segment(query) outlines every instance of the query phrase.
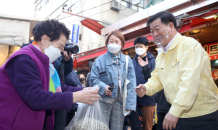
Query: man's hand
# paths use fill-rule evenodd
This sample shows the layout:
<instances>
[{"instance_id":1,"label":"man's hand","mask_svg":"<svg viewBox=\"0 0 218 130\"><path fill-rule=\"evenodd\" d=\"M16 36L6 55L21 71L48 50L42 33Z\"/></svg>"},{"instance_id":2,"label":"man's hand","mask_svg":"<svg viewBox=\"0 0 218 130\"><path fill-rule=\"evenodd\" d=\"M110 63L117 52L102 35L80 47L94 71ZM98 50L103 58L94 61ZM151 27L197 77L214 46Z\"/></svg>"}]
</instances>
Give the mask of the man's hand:
<instances>
[{"instance_id":1,"label":"man's hand","mask_svg":"<svg viewBox=\"0 0 218 130\"><path fill-rule=\"evenodd\" d=\"M98 94L99 89L94 89L90 87L91 88L85 88L81 91L73 92L73 103L79 102L87 104L89 104L93 105L95 101L96 103L100 97Z\"/></svg>"},{"instance_id":2,"label":"man's hand","mask_svg":"<svg viewBox=\"0 0 218 130\"><path fill-rule=\"evenodd\" d=\"M109 90L109 86L106 86L105 90L106 94L106 95L111 96L112 94L113 93Z\"/></svg>"},{"instance_id":3,"label":"man's hand","mask_svg":"<svg viewBox=\"0 0 218 130\"><path fill-rule=\"evenodd\" d=\"M142 67L148 64L148 59L146 57L146 61L142 60L141 57L138 57L138 62L141 67Z\"/></svg>"},{"instance_id":4,"label":"man's hand","mask_svg":"<svg viewBox=\"0 0 218 130\"><path fill-rule=\"evenodd\" d=\"M164 119L163 125L163 129L170 130L176 129L176 126L179 119L179 117L176 117L172 115L168 112Z\"/></svg>"},{"instance_id":5,"label":"man's hand","mask_svg":"<svg viewBox=\"0 0 218 130\"><path fill-rule=\"evenodd\" d=\"M143 97L145 95L146 91L146 87L144 85L140 84L141 85L138 85L135 89L136 92L139 97Z\"/></svg>"},{"instance_id":6,"label":"man's hand","mask_svg":"<svg viewBox=\"0 0 218 130\"><path fill-rule=\"evenodd\" d=\"M69 61L71 59L71 55L72 55L70 51L68 56L68 53L65 51L60 51L63 53L63 57L64 61Z\"/></svg>"}]
</instances>

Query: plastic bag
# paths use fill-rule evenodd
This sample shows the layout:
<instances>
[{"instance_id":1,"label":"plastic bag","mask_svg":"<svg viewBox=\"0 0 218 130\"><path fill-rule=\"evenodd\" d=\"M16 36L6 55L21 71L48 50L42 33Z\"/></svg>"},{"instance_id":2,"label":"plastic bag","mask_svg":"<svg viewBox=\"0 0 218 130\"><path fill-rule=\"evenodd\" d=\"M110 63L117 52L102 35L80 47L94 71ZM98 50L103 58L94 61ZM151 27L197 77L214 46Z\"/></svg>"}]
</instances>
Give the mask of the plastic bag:
<instances>
[{"instance_id":1,"label":"plastic bag","mask_svg":"<svg viewBox=\"0 0 218 130\"><path fill-rule=\"evenodd\" d=\"M78 106L76 114L69 124L65 129L66 130L109 130L108 126L105 120L105 118L103 114L99 103L99 98L98 101L94 103L94 105L85 104L81 103L78 103ZM99 88L98 86L94 86L93 89L95 89Z\"/></svg>"}]
</instances>

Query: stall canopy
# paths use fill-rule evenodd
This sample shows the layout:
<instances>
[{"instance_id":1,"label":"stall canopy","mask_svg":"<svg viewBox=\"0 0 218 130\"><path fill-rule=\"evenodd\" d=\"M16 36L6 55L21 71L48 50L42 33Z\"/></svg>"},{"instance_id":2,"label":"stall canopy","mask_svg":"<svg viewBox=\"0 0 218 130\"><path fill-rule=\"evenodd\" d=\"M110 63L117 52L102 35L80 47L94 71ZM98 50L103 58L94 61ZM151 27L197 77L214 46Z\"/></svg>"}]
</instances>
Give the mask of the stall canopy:
<instances>
[{"instance_id":1,"label":"stall canopy","mask_svg":"<svg viewBox=\"0 0 218 130\"><path fill-rule=\"evenodd\" d=\"M77 60L75 61L80 62L94 58L104 54L107 52L107 49L105 49L91 54L85 55L81 57L77 58ZM188 31L191 30L191 25L190 23L188 24L183 25L181 29L177 30L180 32L178 33L183 33ZM124 48L122 49L125 49L130 48L134 46L134 41L135 39L136 38L132 39L126 42ZM147 35L142 35L144 36L150 41L152 41L153 37L149 34L145 34Z\"/></svg>"},{"instance_id":2,"label":"stall canopy","mask_svg":"<svg viewBox=\"0 0 218 130\"><path fill-rule=\"evenodd\" d=\"M211 9L210 9L206 11L205 12L200 14L196 14L195 16L189 18L183 19L183 22L191 21L191 27L193 27L208 23L216 21L217 20L213 18L215 17L206 18L209 16L214 16L218 13L218 9L217 9L218 7L215 8Z\"/></svg>"},{"instance_id":3,"label":"stall canopy","mask_svg":"<svg viewBox=\"0 0 218 130\"><path fill-rule=\"evenodd\" d=\"M40 22L44 20L45 19L32 18L28 17L12 16L13 15L0 14L0 44L6 45L17 46L22 46L24 42L25 43L29 43L29 40L32 35L32 31L35 25Z\"/></svg>"},{"instance_id":4,"label":"stall canopy","mask_svg":"<svg viewBox=\"0 0 218 130\"><path fill-rule=\"evenodd\" d=\"M84 61L90 59L97 57L106 53L108 51L106 50L101 50L103 51L99 51L99 52L88 55L78 58L77 61L78 62Z\"/></svg>"},{"instance_id":5,"label":"stall canopy","mask_svg":"<svg viewBox=\"0 0 218 130\"><path fill-rule=\"evenodd\" d=\"M105 27L104 26L100 24L96 21L91 19L85 18L87 19L82 20L81 23L82 25L86 27L99 34L100 36L101 34L101 29Z\"/></svg>"},{"instance_id":6,"label":"stall canopy","mask_svg":"<svg viewBox=\"0 0 218 130\"><path fill-rule=\"evenodd\" d=\"M28 43L29 39L30 22L26 21L22 21L6 19L0 19L0 24L1 22L0 29L0 44L16 46L22 46L24 42L25 43Z\"/></svg>"}]
</instances>

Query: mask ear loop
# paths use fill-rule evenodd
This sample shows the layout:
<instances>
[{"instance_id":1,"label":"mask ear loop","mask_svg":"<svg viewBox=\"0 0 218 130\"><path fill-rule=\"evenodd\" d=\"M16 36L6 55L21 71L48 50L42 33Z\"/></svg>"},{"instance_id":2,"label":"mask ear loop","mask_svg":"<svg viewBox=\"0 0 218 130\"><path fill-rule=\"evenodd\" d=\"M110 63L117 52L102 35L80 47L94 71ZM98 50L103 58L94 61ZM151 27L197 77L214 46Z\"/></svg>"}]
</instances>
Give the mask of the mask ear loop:
<instances>
[{"instance_id":1,"label":"mask ear loop","mask_svg":"<svg viewBox=\"0 0 218 130\"><path fill-rule=\"evenodd\" d=\"M51 41L49 39L50 47L51 45Z\"/></svg>"},{"instance_id":2,"label":"mask ear loop","mask_svg":"<svg viewBox=\"0 0 218 130\"><path fill-rule=\"evenodd\" d=\"M44 53L45 51L45 46L43 45ZM49 39L50 45L51 47L51 41Z\"/></svg>"},{"instance_id":3,"label":"mask ear loop","mask_svg":"<svg viewBox=\"0 0 218 130\"><path fill-rule=\"evenodd\" d=\"M169 39L169 36L172 32L171 30L170 34L168 34L169 27L169 23L168 26L166 38Z\"/></svg>"}]
</instances>

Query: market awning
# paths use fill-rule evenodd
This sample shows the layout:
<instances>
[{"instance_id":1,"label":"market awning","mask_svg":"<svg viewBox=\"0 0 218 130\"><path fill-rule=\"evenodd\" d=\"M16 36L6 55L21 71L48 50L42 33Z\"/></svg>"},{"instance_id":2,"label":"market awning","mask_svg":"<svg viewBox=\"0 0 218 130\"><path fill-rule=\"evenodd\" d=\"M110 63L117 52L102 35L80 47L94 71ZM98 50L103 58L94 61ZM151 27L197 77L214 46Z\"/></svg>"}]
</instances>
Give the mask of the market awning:
<instances>
[{"instance_id":1,"label":"market awning","mask_svg":"<svg viewBox=\"0 0 218 130\"><path fill-rule=\"evenodd\" d=\"M101 34L101 29L105 27L104 26L100 24L96 21L91 19L85 18L87 19L85 19L82 21L81 22L82 25L86 27L99 34L100 36Z\"/></svg>"},{"instance_id":2,"label":"market awning","mask_svg":"<svg viewBox=\"0 0 218 130\"><path fill-rule=\"evenodd\" d=\"M183 19L184 22L191 21L191 27L193 27L208 23L216 21L216 19L214 19L214 18L218 12L218 9L211 9L207 11L204 11L206 12L201 14L185 19ZM213 17L208 17L211 16Z\"/></svg>"},{"instance_id":3,"label":"market awning","mask_svg":"<svg viewBox=\"0 0 218 130\"><path fill-rule=\"evenodd\" d=\"M92 54L81 57L77 59L77 62L79 62L83 61L97 57L106 53L107 52L107 48L106 50L103 50Z\"/></svg>"},{"instance_id":4,"label":"market awning","mask_svg":"<svg viewBox=\"0 0 218 130\"><path fill-rule=\"evenodd\" d=\"M181 29L177 31L180 33L183 33L191 30L191 24L189 23L184 25L183 25Z\"/></svg>"},{"instance_id":5,"label":"market awning","mask_svg":"<svg viewBox=\"0 0 218 130\"><path fill-rule=\"evenodd\" d=\"M1 22L0 29L0 44L15 46L21 46L24 44L22 43L27 43L29 42L29 38L30 22L28 21L23 21L15 20L0 18L0 24Z\"/></svg>"}]
</instances>

